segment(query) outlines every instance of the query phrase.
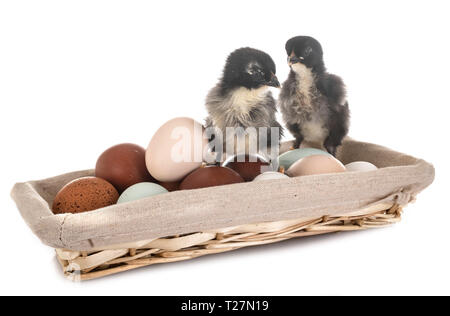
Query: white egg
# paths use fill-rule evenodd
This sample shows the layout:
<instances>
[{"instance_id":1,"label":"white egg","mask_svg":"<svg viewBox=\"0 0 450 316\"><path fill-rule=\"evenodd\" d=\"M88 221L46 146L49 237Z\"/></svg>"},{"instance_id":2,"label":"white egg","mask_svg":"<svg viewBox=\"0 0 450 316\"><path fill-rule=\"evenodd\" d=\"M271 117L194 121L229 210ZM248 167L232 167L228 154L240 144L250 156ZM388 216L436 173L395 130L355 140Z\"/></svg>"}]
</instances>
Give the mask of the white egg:
<instances>
[{"instance_id":1,"label":"white egg","mask_svg":"<svg viewBox=\"0 0 450 316\"><path fill-rule=\"evenodd\" d=\"M146 153L146 161L147 169L154 178L162 182L174 182L179 181L202 165L204 152L208 145L208 140L203 134L204 129L202 125L191 118L182 117L173 119L167 122L159 128L151 140Z\"/></svg>"},{"instance_id":2,"label":"white egg","mask_svg":"<svg viewBox=\"0 0 450 316\"><path fill-rule=\"evenodd\" d=\"M362 171L371 171L379 169L374 165L371 163L363 161L357 161L348 164L345 166L347 171L349 172Z\"/></svg>"},{"instance_id":3,"label":"white egg","mask_svg":"<svg viewBox=\"0 0 450 316\"><path fill-rule=\"evenodd\" d=\"M286 175L282 173L278 172L268 171L269 172L265 172L257 176L253 181L259 181L270 180L282 179L286 179L290 178Z\"/></svg>"}]
</instances>

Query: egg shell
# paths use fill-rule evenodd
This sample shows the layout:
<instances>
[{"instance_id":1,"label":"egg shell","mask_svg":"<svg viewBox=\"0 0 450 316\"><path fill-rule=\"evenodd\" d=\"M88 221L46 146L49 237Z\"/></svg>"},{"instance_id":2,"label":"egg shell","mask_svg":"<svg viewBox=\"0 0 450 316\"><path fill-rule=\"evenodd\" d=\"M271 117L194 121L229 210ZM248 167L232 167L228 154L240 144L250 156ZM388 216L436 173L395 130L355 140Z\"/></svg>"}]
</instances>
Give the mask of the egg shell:
<instances>
[{"instance_id":1,"label":"egg shell","mask_svg":"<svg viewBox=\"0 0 450 316\"><path fill-rule=\"evenodd\" d=\"M94 177L85 177L73 181L64 186L57 194L53 202L52 209L54 214L74 213L79 213L86 212L109 206L115 204L119 198L119 194L115 188L109 183L102 179Z\"/></svg>"},{"instance_id":2,"label":"egg shell","mask_svg":"<svg viewBox=\"0 0 450 316\"><path fill-rule=\"evenodd\" d=\"M147 168L151 175L159 181L164 182L174 182L182 180L184 177L202 165L204 152L207 148L208 140L202 136L204 129L201 124L190 118L183 117L170 120L158 129L150 142L146 152L146 162Z\"/></svg>"},{"instance_id":3,"label":"egg shell","mask_svg":"<svg viewBox=\"0 0 450 316\"><path fill-rule=\"evenodd\" d=\"M345 164L346 169L348 172L361 171L371 171L379 169L373 164L368 162L362 161L357 161L355 162L350 163L346 165Z\"/></svg>"},{"instance_id":4,"label":"egg shell","mask_svg":"<svg viewBox=\"0 0 450 316\"><path fill-rule=\"evenodd\" d=\"M126 143L111 147L101 154L97 161L95 171L95 176L104 179L109 182L121 193L127 188L137 183L144 182L151 182L155 181L148 171L145 162L145 149L135 144Z\"/></svg>"},{"instance_id":5,"label":"egg shell","mask_svg":"<svg viewBox=\"0 0 450 316\"><path fill-rule=\"evenodd\" d=\"M137 200L161 194L168 193L168 190L161 186L155 183L147 182L142 183L138 183L126 189L120 196L117 202L119 204Z\"/></svg>"},{"instance_id":6,"label":"egg shell","mask_svg":"<svg viewBox=\"0 0 450 316\"><path fill-rule=\"evenodd\" d=\"M269 161L263 157L259 155L247 155L243 156L234 156L228 159L224 162L223 167L227 167L235 171L246 181L254 181L255 177L259 175L263 172L271 169Z\"/></svg>"},{"instance_id":7,"label":"egg shell","mask_svg":"<svg viewBox=\"0 0 450 316\"><path fill-rule=\"evenodd\" d=\"M283 179L287 179L290 177L285 174L279 172L269 171L267 172L265 172L257 176L253 181L259 181L272 180Z\"/></svg>"},{"instance_id":8,"label":"egg shell","mask_svg":"<svg viewBox=\"0 0 450 316\"><path fill-rule=\"evenodd\" d=\"M332 155L325 151L319 149L313 148L301 148L297 149L294 149L284 153L278 157L277 161L278 163L279 168L283 168L284 170L288 170L292 165L301 159L310 156L315 155L319 155L332 156Z\"/></svg>"},{"instance_id":9,"label":"egg shell","mask_svg":"<svg viewBox=\"0 0 450 316\"><path fill-rule=\"evenodd\" d=\"M163 187L170 192L176 191L180 189L179 188L181 181L177 181L175 182L158 182L159 185Z\"/></svg>"},{"instance_id":10,"label":"egg shell","mask_svg":"<svg viewBox=\"0 0 450 316\"><path fill-rule=\"evenodd\" d=\"M292 177L321 174L338 173L345 172L346 170L344 165L337 159L330 155L314 155L303 158L292 165L286 172L286 174Z\"/></svg>"},{"instance_id":11,"label":"egg shell","mask_svg":"<svg viewBox=\"0 0 450 316\"><path fill-rule=\"evenodd\" d=\"M208 167L203 167L196 170L190 174L184 179L180 185L180 190L186 190L203 188L244 182L244 180L238 173L231 169L226 167L214 166L206 166Z\"/></svg>"}]
</instances>

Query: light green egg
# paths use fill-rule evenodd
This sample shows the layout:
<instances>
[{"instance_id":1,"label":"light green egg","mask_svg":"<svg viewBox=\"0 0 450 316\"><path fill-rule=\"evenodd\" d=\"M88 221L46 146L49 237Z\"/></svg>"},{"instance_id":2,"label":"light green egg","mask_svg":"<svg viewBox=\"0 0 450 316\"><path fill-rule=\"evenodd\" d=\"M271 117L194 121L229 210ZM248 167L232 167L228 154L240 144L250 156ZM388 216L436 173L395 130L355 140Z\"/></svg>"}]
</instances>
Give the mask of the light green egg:
<instances>
[{"instance_id":1,"label":"light green egg","mask_svg":"<svg viewBox=\"0 0 450 316\"><path fill-rule=\"evenodd\" d=\"M278 168L282 167L286 170L288 170L293 164L299 160L308 156L315 155L326 155L330 156L332 155L327 152L319 149L313 148L302 148L298 149L294 149L284 153L277 158L277 162Z\"/></svg>"},{"instance_id":2,"label":"light green egg","mask_svg":"<svg viewBox=\"0 0 450 316\"><path fill-rule=\"evenodd\" d=\"M148 182L143 182L134 185L126 189L120 196L117 203L118 204L129 202L161 194L169 192L165 188L157 184Z\"/></svg>"}]
</instances>

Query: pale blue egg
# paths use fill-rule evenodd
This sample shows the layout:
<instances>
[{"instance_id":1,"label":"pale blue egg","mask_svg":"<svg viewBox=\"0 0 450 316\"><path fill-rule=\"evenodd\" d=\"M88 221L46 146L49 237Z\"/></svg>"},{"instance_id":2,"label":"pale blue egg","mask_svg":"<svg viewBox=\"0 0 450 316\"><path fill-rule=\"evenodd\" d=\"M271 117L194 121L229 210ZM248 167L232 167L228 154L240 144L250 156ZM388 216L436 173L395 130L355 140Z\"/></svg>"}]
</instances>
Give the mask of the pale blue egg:
<instances>
[{"instance_id":1,"label":"pale blue egg","mask_svg":"<svg viewBox=\"0 0 450 316\"><path fill-rule=\"evenodd\" d=\"M284 153L277 158L277 164L278 168L282 167L286 170L288 170L293 164L299 160L308 156L317 155L326 155L330 156L332 155L327 152L319 149L313 148L302 148L298 149L294 149Z\"/></svg>"},{"instance_id":2,"label":"pale blue egg","mask_svg":"<svg viewBox=\"0 0 450 316\"><path fill-rule=\"evenodd\" d=\"M168 190L161 186L155 183L146 182L142 182L134 185L126 189L120 196L117 203L118 204L124 203L137 200L165 193L168 193Z\"/></svg>"}]
</instances>

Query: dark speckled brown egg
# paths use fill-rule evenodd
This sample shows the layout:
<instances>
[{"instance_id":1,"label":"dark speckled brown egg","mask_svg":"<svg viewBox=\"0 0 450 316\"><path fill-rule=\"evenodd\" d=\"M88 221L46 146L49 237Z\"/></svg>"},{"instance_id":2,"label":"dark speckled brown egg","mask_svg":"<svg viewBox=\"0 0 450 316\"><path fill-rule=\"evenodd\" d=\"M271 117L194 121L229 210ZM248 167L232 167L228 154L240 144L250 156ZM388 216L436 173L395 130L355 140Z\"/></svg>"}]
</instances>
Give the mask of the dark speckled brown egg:
<instances>
[{"instance_id":1,"label":"dark speckled brown egg","mask_svg":"<svg viewBox=\"0 0 450 316\"><path fill-rule=\"evenodd\" d=\"M156 182L160 185L166 189L170 192L171 192L179 190L179 188L181 181L176 181L178 182Z\"/></svg>"},{"instance_id":2,"label":"dark speckled brown egg","mask_svg":"<svg viewBox=\"0 0 450 316\"><path fill-rule=\"evenodd\" d=\"M145 182L156 182L154 178L148 172L145 162L145 149L137 145L126 143L111 147L107 150L98 158L95 171L95 176L106 180L109 182L121 193L131 186L138 183Z\"/></svg>"},{"instance_id":3,"label":"dark speckled brown egg","mask_svg":"<svg viewBox=\"0 0 450 316\"><path fill-rule=\"evenodd\" d=\"M266 171L271 171L270 164L268 160L259 155L251 156L248 155L244 156L235 156L231 158L224 162L223 166L231 168L244 178L245 181L253 181L257 176Z\"/></svg>"},{"instance_id":4,"label":"dark speckled brown egg","mask_svg":"<svg viewBox=\"0 0 450 316\"><path fill-rule=\"evenodd\" d=\"M229 168L216 166L209 166L207 167L200 168L194 171L190 174L181 182L180 186L180 190L186 190L210 187L231 184L239 183L244 182L244 179L237 173L233 170Z\"/></svg>"},{"instance_id":5,"label":"dark speckled brown egg","mask_svg":"<svg viewBox=\"0 0 450 316\"><path fill-rule=\"evenodd\" d=\"M97 209L115 204L119 197L117 190L109 183L102 179L94 177L85 177L73 181L69 183L61 189L54 199L52 209L54 214L73 213L79 213L91 211Z\"/></svg>"}]
</instances>

